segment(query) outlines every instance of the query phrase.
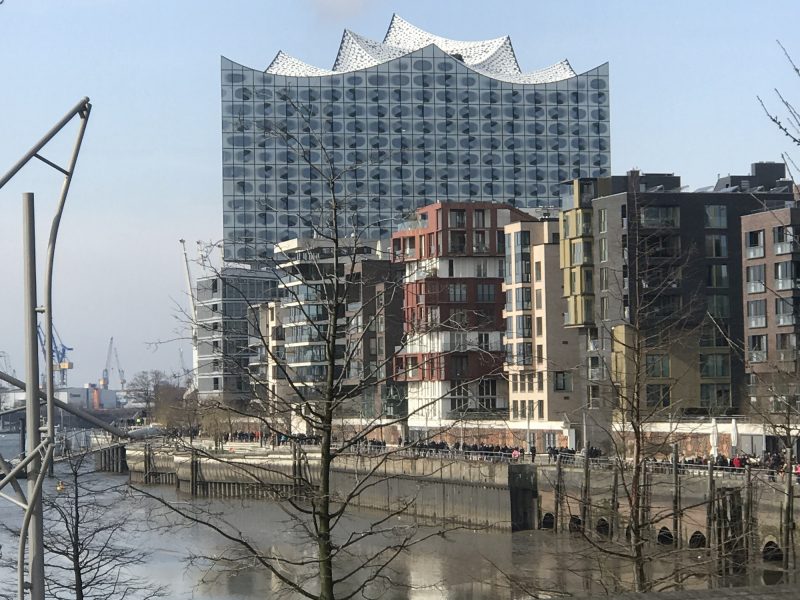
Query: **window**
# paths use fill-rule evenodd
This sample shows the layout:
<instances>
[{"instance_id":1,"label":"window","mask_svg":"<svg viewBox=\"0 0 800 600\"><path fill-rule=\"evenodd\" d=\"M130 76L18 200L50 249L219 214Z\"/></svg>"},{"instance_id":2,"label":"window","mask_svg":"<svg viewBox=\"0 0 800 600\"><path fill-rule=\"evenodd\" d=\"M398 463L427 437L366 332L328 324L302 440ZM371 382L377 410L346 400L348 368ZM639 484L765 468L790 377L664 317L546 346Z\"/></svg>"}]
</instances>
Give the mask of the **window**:
<instances>
[{"instance_id":1,"label":"window","mask_svg":"<svg viewBox=\"0 0 800 600\"><path fill-rule=\"evenodd\" d=\"M515 306L516 310L524 310L532 308L531 299L531 288L527 287L520 287L515 290Z\"/></svg>"},{"instance_id":2,"label":"window","mask_svg":"<svg viewBox=\"0 0 800 600\"><path fill-rule=\"evenodd\" d=\"M776 298L775 302L776 324L779 326L794 325L795 323L794 298Z\"/></svg>"},{"instance_id":3,"label":"window","mask_svg":"<svg viewBox=\"0 0 800 600\"><path fill-rule=\"evenodd\" d=\"M777 357L778 361L793 361L797 358L796 347L796 334L792 333L778 333L776 336L776 348L778 353Z\"/></svg>"},{"instance_id":4,"label":"window","mask_svg":"<svg viewBox=\"0 0 800 600\"><path fill-rule=\"evenodd\" d=\"M540 391L544 391L544 387L543 374L541 371L537 371L537 391L542 392Z\"/></svg>"},{"instance_id":5,"label":"window","mask_svg":"<svg viewBox=\"0 0 800 600\"><path fill-rule=\"evenodd\" d=\"M537 419L542 420L544 419L544 401L542 400L538 400L536 404L537 404Z\"/></svg>"},{"instance_id":6,"label":"window","mask_svg":"<svg viewBox=\"0 0 800 600\"><path fill-rule=\"evenodd\" d=\"M463 231L449 231L449 253L464 253L466 250L466 233Z\"/></svg>"},{"instance_id":7,"label":"window","mask_svg":"<svg viewBox=\"0 0 800 600\"><path fill-rule=\"evenodd\" d=\"M701 331L699 345L702 347L728 347L728 327L726 321L716 321L716 323L705 324Z\"/></svg>"},{"instance_id":8,"label":"window","mask_svg":"<svg viewBox=\"0 0 800 600\"><path fill-rule=\"evenodd\" d=\"M473 252L477 253L481 253L486 254L489 250L489 246L487 242L486 235L486 231L475 231L473 234Z\"/></svg>"},{"instance_id":9,"label":"window","mask_svg":"<svg viewBox=\"0 0 800 600\"><path fill-rule=\"evenodd\" d=\"M748 353L747 360L751 363L767 362L768 342L767 335L753 335L748 336L747 347Z\"/></svg>"},{"instance_id":10,"label":"window","mask_svg":"<svg viewBox=\"0 0 800 600\"><path fill-rule=\"evenodd\" d=\"M646 354L646 372L648 377L659 378L668 378L670 375L670 364L669 355L665 354Z\"/></svg>"},{"instance_id":11,"label":"window","mask_svg":"<svg viewBox=\"0 0 800 600\"><path fill-rule=\"evenodd\" d=\"M532 317L529 315L522 316L516 316L516 337L524 338L528 338L532 337Z\"/></svg>"},{"instance_id":12,"label":"window","mask_svg":"<svg viewBox=\"0 0 800 600\"><path fill-rule=\"evenodd\" d=\"M416 378L418 374L418 361L417 357L407 357L405 366L406 372L406 376L411 379Z\"/></svg>"},{"instance_id":13,"label":"window","mask_svg":"<svg viewBox=\"0 0 800 600\"><path fill-rule=\"evenodd\" d=\"M496 285L492 284L477 284L477 302L494 302L496 298Z\"/></svg>"},{"instance_id":14,"label":"window","mask_svg":"<svg viewBox=\"0 0 800 600\"><path fill-rule=\"evenodd\" d=\"M796 238L792 226L779 226L773 228L773 234L774 250L775 254L783 254L792 252L793 250L797 248Z\"/></svg>"},{"instance_id":15,"label":"window","mask_svg":"<svg viewBox=\"0 0 800 600\"><path fill-rule=\"evenodd\" d=\"M701 406L712 409L722 409L730 407L730 386L727 384L701 384L700 397L700 402Z\"/></svg>"},{"instance_id":16,"label":"window","mask_svg":"<svg viewBox=\"0 0 800 600\"><path fill-rule=\"evenodd\" d=\"M712 317L726 319L730 317L730 298L726 295L712 294L707 297L707 308Z\"/></svg>"},{"instance_id":17,"label":"window","mask_svg":"<svg viewBox=\"0 0 800 600\"><path fill-rule=\"evenodd\" d=\"M609 285L608 268L606 267L601 267L599 270L599 283L601 291L605 291L609 289Z\"/></svg>"},{"instance_id":18,"label":"window","mask_svg":"<svg viewBox=\"0 0 800 600\"><path fill-rule=\"evenodd\" d=\"M604 296L600 298L600 320L609 320L609 298Z\"/></svg>"},{"instance_id":19,"label":"window","mask_svg":"<svg viewBox=\"0 0 800 600\"><path fill-rule=\"evenodd\" d=\"M543 329L543 321L542 317L536 317L536 331L535 335L538 336L542 336L544 332Z\"/></svg>"},{"instance_id":20,"label":"window","mask_svg":"<svg viewBox=\"0 0 800 600\"><path fill-rule=\"evenodd\" d=\"M727 228L727 205L705 205L705 228Z\"/></svg>"},{"instance_id":21,"label":"window","mask_svg":"<svg viewBox=\"0 0 800 600\"><path fill-rule=\"evenodd\" d=\"M572 387L571 376L570 372L558 371L554 373L554 391L571 391Z\"/></svg>"},{"instance_id":22,"label":"window","mask_svg":"<svg viewBox=\"0 0 800 600\"><path fill-rule=\"evenodd\" d=\"M745 233L746 251L746 258L759 258L764 256L764 230L758 230Z\"/></svg>"},{"instance_id":23,"label":"window","mask_svg":"<svg viewBox=\"0 0 800 600\"><path fill-rule=\"evenodd\" d=\"M540 261L536 261L534 264L535 277L535 281L539 282L540 281L542 280L542 265Z\"/></svg>"},{"instance_id":24,"label":"window","mask_svg":"<svg viewBox=\"0 0 800 600\"><path fill-rule=\"evenodd\" d=\"M497 381L494 379L481 379L478 384L478 404L480 408L491 410L496 409L497 399Z\"/></svg>"},{"instance_id":25,"label":"window","mask_svg":"<svg viewBox=\"0 0 800 600\"><path fill-rule=\"evenodd\" d=\"M584 268L583 271L583 284L582 293L593 293L593 270L590 268Z\"/></svg>"},{"instance_id":26,"label":"window","mask_svg":"<svg viewBox=\"0 0 800 600\"><path fill-rule=\"evenodd\" d=\"M475 276L479 278L483 278L488 277L488 259L477 259L475 263Z\"/></svg>"},{"instance_id":27,"label":"window","mask_svg":"<svg viewBox=\"0 0 800 600\"><path fill-rule=\"evenodd\" d=\"M512 404L512 419L516 419L519 418L519 402L515 399Z\"/></svg>"},{"instance_id":28,"label":"window","mask_svg":"<svg viewBox=\"0 0 800 600\"><path fill-rule=\"evenodd\" d=\"M531 280L531 263L527 256L516 255L516 258L514 263L515 275L515 282L520 283L529 283Z\"/></svg>"},{"instance_id":29,"label":"window","mask_svg":"<svg viewBox=\"0 0 800 600\"><path fill-rule=\"evenodd\" d=\"M467 290L467 285L463 283L461 284L448 284L449 300L451 302L466 302Z\"/></svg>"},{"instance_id":30,"label":"window","mask_svg":"<svg viewBox=\"0 0 800 600\"><path fill-rule=\"evenodd\" d=\"M504 254L506 250L506 241L507 237L501 229L496 232L496 246L497 254Z\"/></svg>"},{"instance_id":31,"label":"window","mask_svg":"<svg viewBox=\"0 0 800 600\"><path fill-rule=\"evenodd\" d=\"M466 310L461 309L456 309L451 311L450 316L450 324L453 328L460 329L467 327L468 323L468 319Z\"/></svg>"},{"instance_id":32,"label":"window","mask_svg":"<svg viewBox=\"0 0 800 600\"><path fill-rule=\"evenodd\" d=\"M758 300L748 301L747 306L748 326L751 328L766 327L766 299Z\"/></svg>"},{"instance_id":33,"label":"window","mask_svg":"<svg viewBox=\"0 0 800 600\"><path fill-rule=\"evenodd\" d=\"M448 261L448 277L453 277L454 275L454 260L450 259Z\"/></svg>"},{"instance_id":34,"label":"window","mask_svg":"<svg viewBox=\"0 0 800 600\"><path fill-rule=\"evenodd\" d=\"M587 364L587 376L588 380L592 381L596 381L601 379L603 375L603 370L601 364L600 357L596 356L589 356Z\"/></svg>"},{"instance_id":35,"label":"window","mask_svg":"<svg viewBox=\"0 0 800 600\"><path fill-rule=\"evenodd\" d=\"M573 241L571 247L571 251L572 265L588 264L593 262L592 253L592 246L591 242L582 241L578 240L579 241Z\"/></svg>"},{"instance_id":36,"label":"window","mask_svg":"<svg viewBox=\"0 0 800 600\"><path fill-rule=\"evenodd\" d=\"M607 209L600 209L598 213L599 231L601 233L607 232Z\"/></svg>"},{"instance_id":37,"label":"window","mask_svg":"<svg viewBox=\"0 0 800 600\"><path fill-rule=\"evenodd\" d=\"M663 407L668 407L670 404L670 386L666 384L646 384L646 400L647 406L652 408Z\"/></svg>"},{"instance_id":38,"label":"window","mask_svg":"<svg viewBox=\"0 0 800 600\"><path fill-rule=\"evenodd\" d=\"M485 209L476 209L473 213L473 224L474 228L478 229L482 229L486 227Z\"/></svg>"},{"instance_id":39,"label":"window","mask_svg":"<svg viewBox=\"0 0 800 600\"><path fill-rule=\"evenodd\" d=\"M543 345L537 345L536 348L536 359L538 364L543 364L544 362L544 358Z\"/></svg>"},{"instance_id":40,"label":"window","mask_svg":"<svg viewBox=\"0 0 800 600\"><path fill-rule=\"evenodd\" d=\"M520 401L519 404L519 412L520 418L524 418L523 419L527 418L527 401Z\"/></svg>"},{"instance_id":41,"label":"window","mask_svg":"<svg viewBox=\"0 0 800 600\"><path fill-rule=\"evenodd\" d=\"M705 240L706 248L705 252L707 257L712 258L727 258L728 254L727 241L727 234L710 234L705 236Z\"/></svg>"},{"instance_id":42,"label":"window","mask_svg":"<svg viewBox=\"0 0 800 600\"><path fill-rule=\"evenodd\" d=\"M218 377L214 377L212 380L212 386L213 390L219 390L219 379Z\"/></svg>"},{"instance_id":43,"label":"window","mask_svg":"<svg viewBox=\"0 0 800 600\"><path fill-rule=\"evenodd\" d=\"M466 211L463 209L449 209L449 228L455 228L464 229L466 226Z\"/></svg>"},{"instance_id":44,"label":"window","mask_svg":"<svg viewBox=\"0 0 800 600\"><path fill-rule=\"evenodd\" d=\"M766 290L765 284L766 278L766 268L764 264L746 266L746 271L747 293L760 293Z\"/></svg>"},{"instance_id":45,"label":"window","mask_svg":"<svg viewBox=\"0 0 800 600\"><path fill-rule=\"evenodd\" d=\"M542 291L541 289L536 289L535 292L535 308L538 309L542 309L543 306Z\"/></svg>"},{"instance_id":46,"label":"window","mask_svg":"<svg viewBox=\"0 0 800 600\"><path fill-rule=\"evenodd\" d=\"M478 333L478 346L479 350L486 351L490 351L490 337L489 333Z\"/></svg>"},{"instance_id":47,"label":"window","mask_svg":"<svg viewBox=\"0 0 800 600\"><path fill-rule=\"evenodd\" d=\"M647 228L676 228L680 226L680 208L676 206L648 206L641 208L640 215L640 222L642 227Z\"/></svg>"},{"instance_id":48,"label":"window","mask_svg":"<svg viewBox=\"0 0 800 600\"><path fill-rule=\"evenodd\" d=\"M468 357L464 356L452 355L450 358L452 371L453 375L458 378L464 377L467 375L468 367Z\"/></svg>"},{"instance_id":49,"label":"window","mask_svg":"<svg viewBox=\"0 0 800 600\"><path fill-rule=\"evenodd\" d=\"M714 288L729 288L729 282L727 265L712 264L707 266L707 287Z\"/></svg>"},{"instance_id":50,"label":"window","mask_svg":"<svg viewBox=\"0 0 800 600\"><path fill-rule=\"evenodd\" d=\"M451 380L450 395L450 411L464 410L468 405L468 389L466 383L460 380Z\"/></svg>"},{"instance_id":51,"label":"window","mask_svg":"<svg viewBox=\"0 0 800 600\"><path fill-rule=\"evenodd\" d=\"M795 279L800 268L799 268L791 261L785 261L783 262L775 263L774 266L775 288L778 290L789 290L796 286Z\"/></svg>"},{"instance_id":52,"label":"window","mask_svg":"<svg viewBox=\"0 0 800 600\"><path fill-rule=\"evenodd\" d=\"M700 374L701 378L718 378L730 376L730 358L728 354L701 354L699 358Z\"/></svg>"},{"instance_id":53,"label":"window","mask_svg":"<svg viewBox=\"0 0 800 600\"><path fill-rule=\"evenodd\" d=\"M599 241L599 258L600 262L607 262L608 258L608 244L606 238L601 238Z\"/></svg>"}]
</instances>

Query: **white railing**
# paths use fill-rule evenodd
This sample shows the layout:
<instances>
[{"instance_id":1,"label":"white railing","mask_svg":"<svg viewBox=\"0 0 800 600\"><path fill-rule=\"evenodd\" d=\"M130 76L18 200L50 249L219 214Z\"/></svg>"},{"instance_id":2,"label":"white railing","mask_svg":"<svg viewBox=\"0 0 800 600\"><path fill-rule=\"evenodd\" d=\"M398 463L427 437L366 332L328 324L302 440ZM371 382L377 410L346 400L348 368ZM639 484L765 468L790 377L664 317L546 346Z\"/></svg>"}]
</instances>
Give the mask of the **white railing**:
<instances>
[{"instance_id":1,"label":"white railing","mask_svg":"<svg viewBox=\"0 0 800 600\"><path fill-rule=\"evenodd\" d=\"M747 282L747 293L761 293L766 291L765 282L761 281L754 281L750 282Z\"/></svg>"},{"instance_id":2,"label":"white railing","mask_svg":"<svg viewBox=\"0 0 800 600\"><path fill-rule=\"evenodd\" d=\"M752 350L748 352L748 358L749 362L753 363L757 363L766 362L767 358L767 351L763 350Z\"/></svg>"},{"instance_id":3,"label":"white railing","mask_svg":"<svg viewBox=\"0 0 800 600\"><path fill-rule=\"evenodd\" d=\"M746 248L746 258L759 258L764 256L764 245L760 246L754 246Z\"/></svg>"}]
</instances>

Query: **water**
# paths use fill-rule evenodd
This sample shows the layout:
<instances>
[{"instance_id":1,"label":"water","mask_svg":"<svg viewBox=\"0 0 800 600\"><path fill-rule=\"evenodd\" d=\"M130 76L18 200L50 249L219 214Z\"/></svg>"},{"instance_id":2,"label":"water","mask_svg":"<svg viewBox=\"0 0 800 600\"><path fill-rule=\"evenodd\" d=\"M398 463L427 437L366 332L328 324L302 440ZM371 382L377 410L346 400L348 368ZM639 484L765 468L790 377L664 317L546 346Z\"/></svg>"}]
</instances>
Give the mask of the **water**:
<instances>
[{"instance_id":1,"label":"water","mask_svg":"<svg viewBox=\"0 0 800 600\"><path fill-rule=\"evenodd\" d=\"M565 591L578 595L596 595L630 587L631 565L606 557L575 535L538 531L514 533L458 529L429 539L398 555L385 579L371 585L370 596L392 600L414 600L486 598L513 600L530 597L533 590ZM128 496L119 508L132 527L126 541L135 546L148 548L147 564L136 570L137 576L159 585L170 585L169 598L203 600L241 600L259 597L278 597L279 582L263 568L244 568L233 574L204 571L204 562L192 567L186 562L192 555L229 555L230 546L220 536L203 526L164 527L175 518L153 511L156 503ZM234 533L242 532L264 551L288 558L314 555L295 524L277 504L264 501L197 501L188 503L186 498L176 498L175 491L166 485L147 488L184 508L199 508L223 515ZM697 564L701 576L686 580L685 587L706 588L710 583L702 565L708 559L701 549L675 557L666 550L654 562L654 575L669 576L671 566ZM437 533L431 528L417 527L405 518L392 518L389 530L360 546L358 553L363 555L387 546L405 532L414 530L418 537ZM347 533L366 530L384 514L354 509L341 527L339 540ZM21 523L21 511L0 498L0 521L11 524ZM0 544L5 559L16 556L17 539L0 529ZM0 451L6 456L16 453L18 437L0 434ZM13 572L0 567L0 595L12 592ZM753 569L754 575L733 581L715 581L716 585L761 583L762 573ZM55 479L45 482L45 494L55 494ZM125 477L97 474L103 480L125 482ZM337 566L341 572L348 567L347 560Z\"/></svg>"}]
</instances>

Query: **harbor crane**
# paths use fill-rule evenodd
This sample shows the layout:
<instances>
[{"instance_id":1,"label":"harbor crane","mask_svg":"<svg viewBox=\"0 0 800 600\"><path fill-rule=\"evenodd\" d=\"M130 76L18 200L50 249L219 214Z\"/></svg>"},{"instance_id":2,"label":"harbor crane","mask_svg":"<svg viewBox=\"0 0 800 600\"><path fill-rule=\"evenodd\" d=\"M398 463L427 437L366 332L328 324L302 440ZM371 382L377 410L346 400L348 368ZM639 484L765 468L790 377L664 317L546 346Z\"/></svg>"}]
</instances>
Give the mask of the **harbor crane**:
<instances>
[{"instance_id":1,"label":"harbor crane","mask_svg":"<svg viewBox=\"0 0 800 600\"><path fill-rule=\"evenodd\" d=\"M51 358L54 370L58 376L57 384L62 388L67 387L67 378L68 370L74 367L73 363L69 361L67 353L75 349L67 346L63 342L55 326L53 327L54 339ZM46 337L41 325L37 325L37 334L42 354L45 362L48 360L46 349Z\"/></svg>"},{"instance_id":2,"label":"harbor crane","mask_svg":"<svg viewBox=\"0 0 800 600\"><path fill-rule=\"evenodd\" d=\"M114 354L116 366L118 374L120 381L121 390L124 391L126 383L125 374L124 370L122 369L117 350L117 346L114 346Z\"/></svg>"}]
</instances>

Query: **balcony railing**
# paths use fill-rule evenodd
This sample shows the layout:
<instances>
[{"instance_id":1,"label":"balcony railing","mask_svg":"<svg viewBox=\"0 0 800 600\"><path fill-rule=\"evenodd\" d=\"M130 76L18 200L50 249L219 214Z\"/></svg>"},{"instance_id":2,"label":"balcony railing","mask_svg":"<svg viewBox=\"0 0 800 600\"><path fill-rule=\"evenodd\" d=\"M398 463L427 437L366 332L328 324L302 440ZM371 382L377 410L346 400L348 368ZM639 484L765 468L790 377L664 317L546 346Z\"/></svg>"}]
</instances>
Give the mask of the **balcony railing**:
<instances>
[{"instance_id":1,"label":"balcony railing","mask_svg":"<svg viewBox=\"0 0 800 600\"><path fill-rule=\"evenodd\" d=\"M587 350L591 352L594 351L599 351L600 349L600 340L596 339L589 339L587 345Z\"/></svg>"},{"instance_id":2,"label":"balcony railing","mask_svg":"<svg viewBox=\"0 0 800 600\"><path fill-rule=\"evenodd\" d=\"M774 244L774 253L777 255L790 253L796 251L800 249L800 244L799 246L796 242L790 241L780 242Z\"/></svg>"},{"instance_id":3,"label":"balcony railing","mask_svg":"<svg viewBox=\"0 0 800 600\"><path fill-rule=\"evenodd\" d=\"M603 367L588 367L588 379L591 381L597 381L603 378Z\"/></svg>"},{"instance_id":4,"label":"balcony railing","mask_svg":"<svg viewBox=\"0 0 800 600\"><path fill-rule=\"evenodd\" d=\"M783 362L794 361L797 357L797 350L778 350L777 357L778 361Z\"/></svg>"},{"instance_id":5,"label":"balcony railing","mask_svg":"<svg viewBox=\"0 0 800 600\"><path fill-rule=\"evenodd\" d=\"M748 352L748 359L750 363L757 363L766 362L767 358L767 351L763 350L752 350Z\"/></svg>"},{"instance_id":6,"label":"balcony railing","mask_svg":"<svg viewBox=\"0 0 800 600\"><path fill-rule=\"evenodd\" d=\"M779 326L794 325L796 322L796 316L793 314L776 314L776 324Z\"/></svg>"},{"instance_id":7,"label":"balcony railing","mask_svg":"<svg viewBox=\"0 0 800 600\"><path fill-rule=\"evenodd\" d=\"M748 318L748 326L751 328L757 328L766 327L766 316L752 316Z\"/></svg>"},{"instance_id":8,"label":"balcony railing","mask_svg":"<svg viewBox=\"0 0 800 600\"><path fill-rule=\"evenodd\" d=\"M759 258L764 256L764 246L754 246L746 248L746 258Z\"/></svg>"},{"instance_id":9,"label":"balcony railing","mask_svg":"<svg viewBox=\"0 0 800 600\"><path fill-rule=\"evenodd\" d=\"M447 418L452 419L477 420L507 420L509 417L509 407L496 408L474 407L465 407L460 409L451 410L447 412Z\"/></svg>"},{"instance_id":10,"label":"balcony railing","mask_svg":"<svg viewBox=\"0 0 800 600\"><path fill-rule=\"evenodd\" d=\"M762 293L766 291L765 282L761 281L754 281L750 282L747 282L747 293Z\"/></svg>"},{"instance_id":11,"label":"balcony railing","mask_svg":"<svg viewBox=\"0 0 800 600\"><path fill-rule=\"evenodd\" d=\"M780 291L781 290L789 290L799 286L799 282L797 280L790 278L786 279L775 279L775 289Z\"/></svg>"}]
</instances>

